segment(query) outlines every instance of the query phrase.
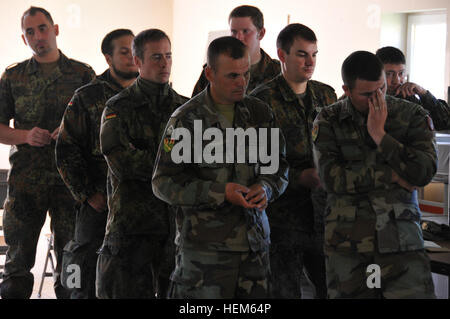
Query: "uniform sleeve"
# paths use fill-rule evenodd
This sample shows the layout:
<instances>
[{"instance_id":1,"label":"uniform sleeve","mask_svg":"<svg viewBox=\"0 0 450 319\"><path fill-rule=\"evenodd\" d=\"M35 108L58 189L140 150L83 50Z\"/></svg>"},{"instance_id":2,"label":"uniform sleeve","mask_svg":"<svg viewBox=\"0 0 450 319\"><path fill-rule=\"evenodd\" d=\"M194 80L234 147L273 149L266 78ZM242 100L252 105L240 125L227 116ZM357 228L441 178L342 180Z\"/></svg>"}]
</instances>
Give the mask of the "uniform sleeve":
<instances>
[{"instance_id":1,"label":"uniform sleeve","mask_svg":"<svg viewBox=\"0 0 450 319\"><path fill-rule=\"evenodd\" d=\"M274 121L269 128L278 130L278 138L275 143L277 147L275 149L271 149L271 152L278 152L278 166L276 170L267 174L260 174L257 179L257 183L259 183L265 188L269 202L273 202L283 194L286 189L288 185L289 167L286 157L286 144L285 139L282 133L281 129L275 127Z\"/></svg>"},{"instance_id":2,"label":"uniform sleeve","mask_svg":"<svg viewBox=\"0 0 450 319\"><path fill-rule=\"evenodd\" d=\"M450 130L450 109L447 103L443 100L437 99L428 91L425 95L421 97L421 105L429 112L434 124L436 131L446 130Z\"/></svg>"},{"instance_id":3,"label":"uniform sleeve","mask_svg":"<svg viewBox=\"0 0 450 319\"><path fill-rule=\"evenodd\" d=\"M346 161L338 144L334 129L338 124L332 122L324 116L322 111L316 119L313 126L314 156L315 163L318 170L321 183L327 192L338 194L355 194L366 193L378 189L386 189L391 182L392 170L388 165L377 164L374 157L367 157L358 161Z\"/></svg>"},{"instance_id":4,"label":"uniform sleeve","mask_svg":"<svg viewBox=\"0 0 450 319\"><path fill-rule=\"evenodd\" d=\"M409 183L413 185L422 187L428 184L436 172L437 168L437 150L432 129L433 124L431 119L423 109L417 110L410 120L410 124L408 128L408 135L404 143L397 140L388 134L384 136L378 148L381 155L394 170L404 179Z\"/></svg>"},{"instance_id":5,"label":"uniform sleeve","mask_svg":"<svg viewBox=\"0 0 450 319\"><path fill-rule=\"evenodd\" d=\"M177 206L195 206L203 208L210 208L215 209L222 206L225 202L225 189L226 183L220 183L207 180L203 180L196 177L194 164L176 163L172 158L172 152L182 140L178 140L171 144L171 134L174 129L185 130L194 136L192 129L186 128L181 121L171 117L164 132L164 137L160 143L152 180L153 191L156 196L170 205Z\"/></svg>"},{"instance_id":6,"label":"uniform sleeve","mask_svg":"<svg viewBox=\"0 0 450 319\"><path fill-rule=\"evenodd\" d=\"M150 181L152 173L154 162L156 155L156 149L148 145L133 145L129 136L129 129L124 116L108 107L106 107L102 115L100 135L100 144L102 153L105 157L109 168L113 175L120 181L127 180L133 180Z\"/></svg>"},{"instance_id":7,"label":"uniform sleeve","mask_svg":"<svg viewBox=\"0 0 450 319\"><path fill-rule=\"evenodd\" d=\"M2 76L0 80L0 123L7 125L9 125L9 120L13 118L15 113L14 101L11 90L10 82L5 72Z\"/></svg>"},{"instance_id":8,"label":"uniform sleeve","mask_svg":"<svg viewBox=\"0 0 450 319\"><path fill-rule=\"evenodd\" d=\"M83 202L97 192L95 188L95 182L90 177L87 157L90 153L88 143L90 139L89 132L89 116L85 110L82 99L79 95L75 94L72 98L64 113L56 143L56 162L57 168L63 180L77 201Z\"/></svg>"}]
</instances>

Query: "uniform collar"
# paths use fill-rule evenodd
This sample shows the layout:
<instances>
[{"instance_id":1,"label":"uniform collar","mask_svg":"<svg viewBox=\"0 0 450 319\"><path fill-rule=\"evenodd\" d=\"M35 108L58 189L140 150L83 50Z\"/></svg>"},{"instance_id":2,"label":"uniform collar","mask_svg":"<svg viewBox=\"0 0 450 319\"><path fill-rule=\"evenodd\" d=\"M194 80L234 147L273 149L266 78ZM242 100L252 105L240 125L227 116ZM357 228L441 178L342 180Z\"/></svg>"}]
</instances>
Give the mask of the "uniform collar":
<instances>
[{"instance_id":1,"label":"uniform collar","mask_svg":"<svg viewBox=\"0 0 450 319\"><path fill-rule=\"evenodd\" d=\"M358 122L364 123L366 119L366 117L355 109L349 97L346 97L345 99L341 101L342 105L339 117L340 121L342 121L348 118L351 118L354 122Z\"/></svg>"},{"instance_id":2,"label":"uniform collar","mask_svg":"<svg viewBox=\"0 0 450 319\"><path fill-rule=\"evenodd\" d=\"M111 74L110 69L106 69L102 74L97 77L99 80L104 82L114 91L119 92L124 89L114 78Z\"/></svg>"},{"instance_id":3,"label":"uniform collar","mask_svg":"<svg viewBox=\"0 0 450 319\"><path fill-rule=\"evenodd\" d=\"M63 73L70 73L73 71L71 62L70 61L59 49L60 56L58 60L58 64L59 70ZM37 72L39 68L39 64L33 56L29 61L26 68L28 74L32 74Z\"/></svg>"}]
</instances>

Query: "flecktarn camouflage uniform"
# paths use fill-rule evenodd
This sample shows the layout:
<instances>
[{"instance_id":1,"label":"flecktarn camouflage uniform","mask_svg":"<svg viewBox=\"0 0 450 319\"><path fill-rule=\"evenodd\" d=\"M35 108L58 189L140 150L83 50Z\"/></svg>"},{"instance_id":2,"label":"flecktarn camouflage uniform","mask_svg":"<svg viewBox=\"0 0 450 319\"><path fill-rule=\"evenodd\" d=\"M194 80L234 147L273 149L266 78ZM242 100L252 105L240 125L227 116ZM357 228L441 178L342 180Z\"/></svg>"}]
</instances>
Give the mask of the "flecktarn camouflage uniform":
<instances>
[{"instance_id":1,"label":"flecktarn camouflage uniform","mask_svg":"<svg viewBox=\"0 0 450 319\"><path fill-rule=\"evenodd\" d=\"M325 260L323 250L324 214L326 195L322 188L314 191L299 184L300 176L305 169L314 168L311 134L314 119L321 109L336 102L336 95L333 88L323 83L311 80L307 82L306 95L302 100L293 92L281 73L271 81L256 88L251 94L270 105L274 113L277 125L281 129L286 140L287 148L287 158L289 165L289 184L285 193L277 200L268 207L267 212L271 228L271 238L270 257L272 276L272 298L301 298L301 276L303 270L313 286L315 298L326 298Z\"/></svg>"},{"instance_id":2,"label":"flecktarn camouflage uniform","mask_svg":"<svg viewBox=\"0 0 450 319\"><path fill-rule=\"evenodd\" d=\"M113 79L108 69L95 80L77 90L68 105L64 114L56 144L56 164L61 176L78 204L75 225L74 237L64 248L61 282L68 289L72 288L71 299L90 299L95 298L95 283L97 256L97 252L103 241L107 215L107 211L98 212L89 205L87 200L96 193L106 194L107 164L100 149L100 131L101 117L107 100L122 90L122 86ZM80 287L69 287L73 273L71 265L78 265L80 270Z\"/></svg>"},{"instance_id":3,"label":"flecktarn camouflage uniform","mask_svg":"<svg viewBox=\"0 0 450 319\"><path fill-rule=\"evenodd\" d=\"M168 205L153 195L151 183L151 179L158 147L165 125L173 111L188 100L179 95L167 84L157 84L138 77L135 83L108 101L102 117L100 139L102 152L105 156L108 164L108 205L109 209L105 237L98 257L96 290L98 298L155 298L155 293L160 297L165 297L170 273L173 269L175 260L173 238L169 238L172 211Z\"/></svg>"},{"instance_id":4,"label":"flecktarn camouflage uniform","mask_svg":"<svg viewBox=\"0 0 450 319\"><path fill-rule=\"evenodd\" d=\"M61 286L59 279L61 270L62 249L72 237L75 217L75 201L59 175L55 162L55 142L42 147L34 147L27 144L13 145L10 152L11 167L8 178L8 191L3 218L5 241L9 247L6 257L4 277L1 286L1 298L29 298L32 292L34 278L29 270L34 266L37 242L48 211L51 218L51 228L54 235L54 249L57 261L56 270L55 294L59 298L68 298L68 291ZM28 130L37 127L53 132L59 126L65 109L75 90L88 83L95 77L95 73L89 66L71 59L61 53L55 69L45 77L38 62L33 58L8 68L2 76L0 84L0 122L8 126L10 119L14 119L14 128Z\"/></svg>"}]
</instances>

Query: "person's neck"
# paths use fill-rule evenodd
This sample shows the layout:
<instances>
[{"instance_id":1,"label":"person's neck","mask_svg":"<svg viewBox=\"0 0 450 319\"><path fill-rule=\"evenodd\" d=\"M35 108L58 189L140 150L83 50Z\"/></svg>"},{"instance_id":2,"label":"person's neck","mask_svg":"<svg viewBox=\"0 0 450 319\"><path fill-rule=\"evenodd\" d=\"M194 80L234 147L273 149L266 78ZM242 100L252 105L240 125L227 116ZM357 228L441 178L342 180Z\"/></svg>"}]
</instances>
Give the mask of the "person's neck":
<instances>
[{"instance_id":1,"label":"person's neck","mask_svg":"<svg viewBox=\"0 0 450 319\"><path fill-rule=\"evenodd\" d=\"M261 53L261 49L259 47L258 50L254 53L253 53L250 58L251 62L250 60L252 66L255 65L260 62L260 61L262 57Z\"/></svg>"},{"instance_id":2,"label":"person's neck","mask_svg":"<svg viewBox=\"0 0 450 319\"><path fill-rule=\"evenodd\" d=\"M117 75L111 67L110 69L110 73L113 78L116 82L122 86L122 88L126 88L132 84L136 79L137 78L125 79Z\"/></svg>"},{"instance_id":3,"label":"person's neck","mask_svg":"<svg viewBox=\"0 0 450 319\"><path fill-rule=\"evenodd\" d=\"M50 63L58 61L60 57L60 53L57 49L50 52L44 56L33 55L34 59L39 63Z\"/></svg>"},{"instance_id":4,"label":"person's neck","mask_svg":"<svg viewBox=\"0 0 450 319\"><path fill-rule=\"evenodd\" d=\"M286 81L291 88L295 94L302 94L306 92L307 86L307 81L301 82L295 82L288 79L284 72L283 75L283 76Z\"/></svg>"},{"instance_id":5,"label":"person's neck","mask_svg":"<svg viewBox=\"0 0 450 319\"><path fill-rule=\"evenodd\" d=\"M224 105L234 105L234 103L220 98L220 96L216 94L213 87L210 86L209 92L212 100L217 106L217 104Z\"/></svg>"}]
</instances>

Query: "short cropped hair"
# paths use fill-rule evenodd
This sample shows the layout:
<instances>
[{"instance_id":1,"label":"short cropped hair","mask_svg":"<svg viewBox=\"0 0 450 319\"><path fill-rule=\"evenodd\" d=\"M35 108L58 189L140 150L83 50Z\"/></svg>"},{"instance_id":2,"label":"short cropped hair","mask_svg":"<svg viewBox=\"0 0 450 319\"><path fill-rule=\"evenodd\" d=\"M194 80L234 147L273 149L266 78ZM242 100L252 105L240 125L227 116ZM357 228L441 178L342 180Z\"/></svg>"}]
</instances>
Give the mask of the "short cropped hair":
<instances>
[{"instance_id":1,"label":"short cropped hair","mask_svg":"<svg viewBox=\"0 0 450 319\"><path fill-rule=\"evenodd\" d=\"M296 38L301 38L307 41L315 43L318 42L315 33L308 27L302 24L296 23L292 23L294 24L290 24L280 31L276 41L277 49L281 49L280 48L288 54Z\"/></svg>"},{"instance_id":2,"label":"short cropped hair","mask_svg":"<svg viewBox=\"0 0 450 319\"><path fill-rule=\"evenodd\" d=\"M144 51L146 43L151 42L157 42L161 40L166 39L171 43L169 38L167 34L163 31L158 29L146 29L148 30L141 31L133 40L132 49L134 57L135 56L136 56L141 59L144 59Z\"/></svg>"},{"instance_id":3,"label":"short cropped hair","mask_svg":"<svg viewBox=\"0 0 450 319\"><path fill-rule=\"evenodd\" d=\"M264 20L262 12L256 7L247 5L243 5L237 7L233 9L229 15L228 22L233 18L246 17L250 17L252 21L252 22L257 29L258 31L264 28Z\"/></svg>"},{"instance_id":4,"label":"short cropped hair","mask_svg":"<svg viewBox=\"0 0 450 319\"><path fill-rule=\"evenodd\" d=\"M378 81L383 71L383 65L379 58L371 52L365 51L356 51L349 55L344 61L341 69L341 73L344 84L350 88L350 89L354 88L355 82L358 79L369 81Z\"/></svg>"},{"instance_id":5,"label":"short cropped hair","mask_svg":"<svg viewBox=\"0 0 450 319\"><path fill-rule=\"evenodd\" d=\"M30 8L26 10L23 14L21 18L21 26L22 30L24 25L23 25L25 17L26 16L28 15L35 16L37 12L41 12L47 19L50 23L52 25L54 25L54 23L50 13L46 10L45 9L40 7L30 6Z\"/></svg>"},{"instance_id":6,"label":"short cropped hair","mask_svg":"<svg viewBox=\"0 0 450 319\"><path fill-rule=\"evenodd\" d=\"M127 29L116 29L107 34L103 39L101 45L101 50L103 54L113 55L114 48L112 43L115 39L120 38L120 37L129 35L134 36L133 32L131 30Z\"/></svg>"},{"instance_id":7,"label":"short cropped hair","mask_svg":"<svg viewBox=\"0 0 450 319\"><path fill-rule=\"evenodd\" d=\"M381 60L383 64L406 64L406 60L405 56L402 51L397 48L391 46L387 46L381 48L376 51L376 56Z\"/></svg>"},{"instance_id":8,"label":"short cropped hair","mask_svg":"<svg viewBox=\"0 0 450 319\"><path fill-rule=\"evenodd\" d=\"M239 59L244 57L247 51L247 47L239 40L233 37L229 36L223 36L225 37L220 37L212 41L208 47L207 54L207 64L211 69L216 70L217 66L217 61L220 54L224 54L234 59Z\"/></svg>"}]
</instances>

